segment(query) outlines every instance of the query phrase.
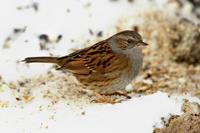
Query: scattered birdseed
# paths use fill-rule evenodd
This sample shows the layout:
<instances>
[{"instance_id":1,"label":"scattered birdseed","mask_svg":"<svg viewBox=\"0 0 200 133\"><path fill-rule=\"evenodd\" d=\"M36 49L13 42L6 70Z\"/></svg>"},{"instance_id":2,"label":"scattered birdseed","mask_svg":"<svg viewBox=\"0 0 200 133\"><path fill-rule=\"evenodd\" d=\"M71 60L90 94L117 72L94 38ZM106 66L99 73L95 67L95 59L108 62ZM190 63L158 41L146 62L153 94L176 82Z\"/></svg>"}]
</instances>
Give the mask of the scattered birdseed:
<instances>
[{"instance_id":1,"label":"scattered birdseed","mask_svg":"<svg viewBox=\"0 0 200 133\"><path fill-rule=\"evenodd\" d=\"M33 2L28 5L22 6L18 6L17 9L20 10L28 9L32 8L36 13L39 9L39 4L37 2Z\"/></svg>"},{"instance_id":2,"label":"scattered birdseed","mask_svg":"<svg viewBox=\"0 0 200 133\"><path fill-rule=\"evenodd\" d=\"M89 34L92 35L94 34L92 30L93 29L89 29Z\"/></svg>"},{"instance_id":3,"label":"scattered birdseed","mask_svg":"<svg viewBox=\"0 0 200 133\"><path fill-rule=\"evenodd\" d=\"M11 34L12 35L10 35L6 38L2 47L2 48L7 49L11 47L12 42L14 42L21 34L25 32L27 27L26 26L23 28L14 28Z\"/></svg>"},{"instance_id":4,"label":"scattered birdseed","mask_svg":"<svg viewBox=\"0 0 200 133\"><path fill-rule=\"evenodd\" d=\"M52 44L59 43L59 42L62 38L64 36L60 35L58 35L55 37L50 36L52 37L48 36L50 35L45 34L41 34L38 36L40 43L39 41L40 46L40 50L50 50L48 49L52 48L53 45L49 45Z\"/></svg>"},{"instance_id":5,"label":"scattered birdseed","mask_svg":"<svg viewBox=\"0 0 200 133\"><path fill-rule=\"evenodd\" d=\"M8 106L8 102L0 101L0 109L3 108L7 108Z\"/></svg>"},{"instance_id":6,"label":"scattered birdseed","mask_svg":"<svg viewBox=\"0 0 200 133\"><path fill-rule=\"evenodd\" d=\"M133 0L128 0L128 2L133 3L135 1Z\"/></svg>"},{"instance_id":7,"label":"scattered birdseed","mask_svg":"<svg viewBox=\"0 0 200 133\"><path fill-rule=\"evenodd\" d=\"M103 31L99 31L97 34L97 37L102 37L103 35Z\"/></svg>"},{"instance_id":8,"label":"scattered birdseed","mask_svg":"<svg viewBox=\"0 0 200 133\"><path fill-rule=\"evenodd\" d=\"M85 114L84 110L82 113L81 111L81 115L85 115Z\"/></svg>"}]
</instances>

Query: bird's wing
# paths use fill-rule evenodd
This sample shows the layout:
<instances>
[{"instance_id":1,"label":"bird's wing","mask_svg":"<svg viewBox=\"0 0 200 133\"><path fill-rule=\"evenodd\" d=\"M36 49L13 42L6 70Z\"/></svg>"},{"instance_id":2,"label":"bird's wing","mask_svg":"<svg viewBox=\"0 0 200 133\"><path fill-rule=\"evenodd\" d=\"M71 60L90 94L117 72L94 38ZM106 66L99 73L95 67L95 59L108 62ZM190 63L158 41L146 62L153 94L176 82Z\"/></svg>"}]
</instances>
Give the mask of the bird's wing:
<instances>
[{"instance_id":1,"label":"bird's wing","mask_svg":"<svg viewBox=\"0 0 200 133\"><path fill-rule=\"evenodd\" d=\"M66 56L62 57L59 58L61 66L60 69L66 69L73 73L79 74L83 74L100 73L105 73L110 65L111 60L115 60L116 56L113 54L112 50L105 40L92 46L75 52Z\"/></svg>"}]
</instances>

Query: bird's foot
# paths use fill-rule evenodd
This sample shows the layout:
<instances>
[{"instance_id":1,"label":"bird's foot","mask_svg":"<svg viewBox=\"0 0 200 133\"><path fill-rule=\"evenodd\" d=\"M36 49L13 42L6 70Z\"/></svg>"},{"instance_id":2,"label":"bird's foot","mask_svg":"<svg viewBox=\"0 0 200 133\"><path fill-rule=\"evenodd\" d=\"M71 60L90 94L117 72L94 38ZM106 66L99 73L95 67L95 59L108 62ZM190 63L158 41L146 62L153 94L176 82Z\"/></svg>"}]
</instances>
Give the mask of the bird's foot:
<instances>
[{"instance_id":1,"label":"bird's foot","mask_svg":"<svg viewBox=\"0 0 200 133\"><path fill-rule=\"evenodd\" d=\"M98 103L108 103L113 104L121 102L116 99L110 98L112 97L107 97L106 95L98 94L100 93L95 93L96 98L92 101Z\"/></svg>"}]
</instances>

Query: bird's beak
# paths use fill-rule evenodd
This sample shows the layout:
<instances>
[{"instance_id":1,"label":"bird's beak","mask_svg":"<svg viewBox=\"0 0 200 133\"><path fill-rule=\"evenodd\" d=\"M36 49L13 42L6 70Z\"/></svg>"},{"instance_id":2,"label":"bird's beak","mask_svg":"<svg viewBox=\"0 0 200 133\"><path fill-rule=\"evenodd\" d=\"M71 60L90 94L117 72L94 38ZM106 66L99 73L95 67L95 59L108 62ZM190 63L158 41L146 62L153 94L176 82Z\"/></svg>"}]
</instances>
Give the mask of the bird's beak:
<instances>
[{"instance_id":1,"label":"bird's beak","mask_svg":"<svg viewBox=\"0 0 200 133\"><path fill-rule=\"evenodd\" d=\"M148 44L142 41L138 43L138 46L147 46Z\"/></svg>"}]
</instances>

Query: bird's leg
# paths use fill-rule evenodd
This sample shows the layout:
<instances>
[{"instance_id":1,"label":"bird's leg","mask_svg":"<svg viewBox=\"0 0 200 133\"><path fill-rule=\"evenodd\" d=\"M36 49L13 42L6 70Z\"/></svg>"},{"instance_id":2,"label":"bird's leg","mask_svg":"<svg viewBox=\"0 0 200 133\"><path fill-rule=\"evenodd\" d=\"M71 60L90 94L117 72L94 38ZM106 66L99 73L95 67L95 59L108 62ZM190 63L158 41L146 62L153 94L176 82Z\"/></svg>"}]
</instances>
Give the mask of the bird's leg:
<instances>
[{"instance_id":1,"label":"bird's leg","mask_svg":"<svg viewBox=\"0 0 200 133\"><path fill-rule=\"evenodd\" d=\"M116 92L108 94L106 94L104 95L111 96L116 95L126 97L124 98L131 99L131 95L130 97L126 91L118 91Z\"/></svg>"},{"instance_id":2,"label":"bird's leg","mask_svg":"<svg viewBox=\"0 0 200 133\"><path fill-rule=\"evenodd\" d=\"M91 101L93 102L102 103L108 103L113 104L121 102L122 101L119 101L113 98L107 96L112 96L110 95L102 94L95 92L94 91L82 88L80 88L77 90L81 93L87 94L87 95L91 96L95 96L95 99Z\"/></svg>"},{"instance_id":3,"label":"bird's leg","mask_svg":"<svg viewBox=\"0 0 200 133\"><path fill-rule=\"evenodd\" d=\"M115 100L117 99L112 99L105 96L107 95L103 95L99 93L94 92L94 93L96 97L96 99L92 101L94 101L98 103L107 103L114 104L119 102Z\"/></svg>"},{"instance_id":4,"label":"bird's leg","mask_svg":"<svg viewBox=\"0 0 200 133\"><path fill-rule=\"evenodd\" d=\"M106 97L106 96L99 93L95 92L94 91L83 88L79 88L78 91L83 94L86 94L91 97L94 96L95 96L95 99L91 101L93 102L102 103L109 103L113 104L117 102L113 99Z\"/></svg>"},{"instance_id":5,"label":"bird's leg","mask_svg":"<svg viewBox=\"0 0 200 133\"><path fill-rule=\"evenodd\" d=\"M93 95L93 92L90 90L83 88L85 87L81 88L83 87L78 87L78 92L79 92L83 94Z\"/></svg>"}]
</instances>

